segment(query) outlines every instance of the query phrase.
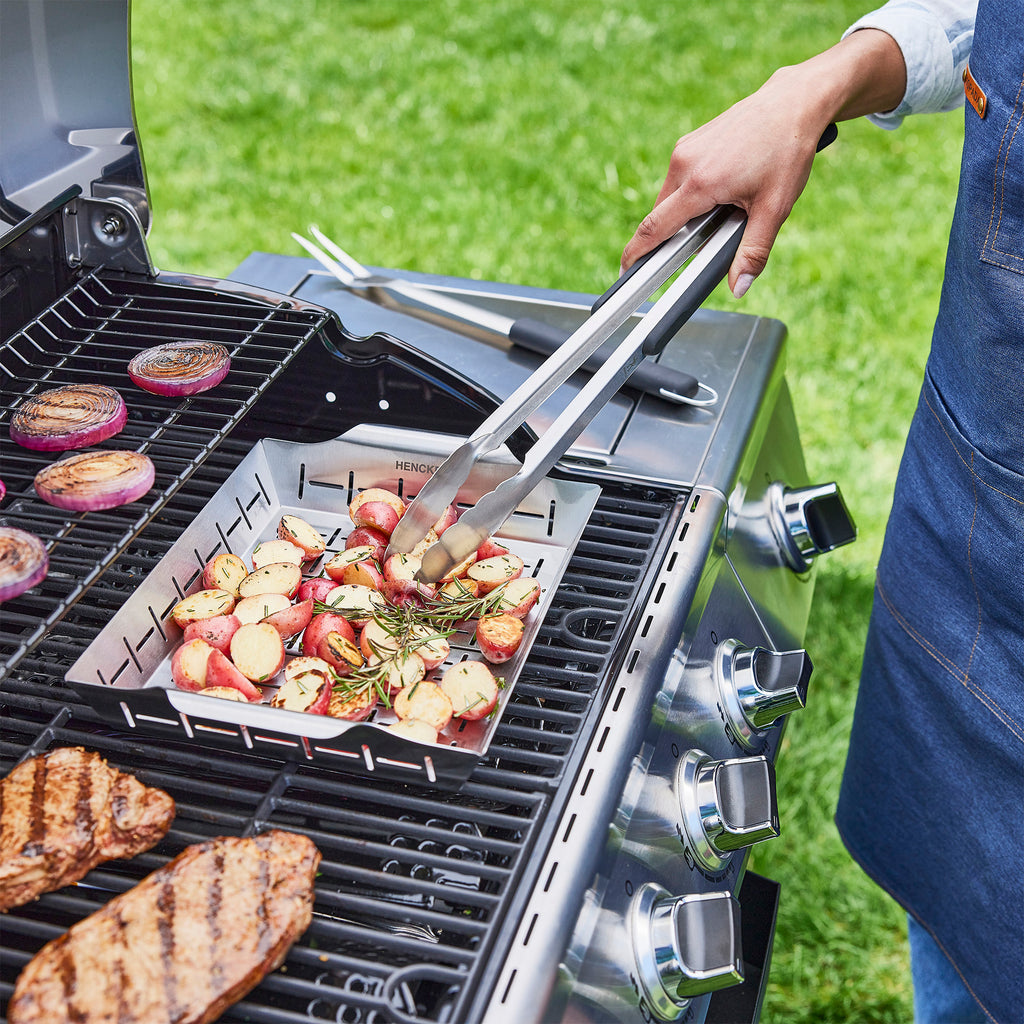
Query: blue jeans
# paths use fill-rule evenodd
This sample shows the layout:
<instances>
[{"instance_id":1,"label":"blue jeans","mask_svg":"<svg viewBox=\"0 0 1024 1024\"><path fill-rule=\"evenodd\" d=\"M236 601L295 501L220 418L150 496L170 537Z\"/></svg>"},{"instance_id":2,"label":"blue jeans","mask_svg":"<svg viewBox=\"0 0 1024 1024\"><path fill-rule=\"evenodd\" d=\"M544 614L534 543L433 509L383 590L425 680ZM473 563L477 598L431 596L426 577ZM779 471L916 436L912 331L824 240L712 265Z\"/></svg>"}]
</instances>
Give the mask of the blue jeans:
<instances>
[{"instance_id":1,"label":"blue jeans","mask_svg":"<svg viewBox=\"0 0 1024 1024\"><path fill-rule=\"evenodd\" d=\"M920 925L912 915L908 914L908 931L914 994L914 1024L989 1024L990 1020L970 994L959 974L928 932Z\"/></svg>"}]
</instances>

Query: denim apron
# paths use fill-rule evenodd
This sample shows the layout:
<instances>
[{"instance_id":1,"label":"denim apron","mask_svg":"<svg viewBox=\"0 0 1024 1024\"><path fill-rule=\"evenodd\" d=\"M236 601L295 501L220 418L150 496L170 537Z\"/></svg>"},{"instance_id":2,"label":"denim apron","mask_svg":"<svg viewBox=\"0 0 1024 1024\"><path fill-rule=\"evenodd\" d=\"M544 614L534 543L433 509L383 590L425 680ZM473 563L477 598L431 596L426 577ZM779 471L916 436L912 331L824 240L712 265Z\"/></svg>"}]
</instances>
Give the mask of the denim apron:
<instances>
[{"instance_id":1,"label":"denim apron","mask_svg":"<svg viewBox=\"0 0 1024 1024\"><path fill-rule=\"evenodd\" d=\"M925 378L902 460L878 571L862 674L836 822L853 857L927 929L952 962L979 1005L999 1024L1024 1022L1024 0L981 0L969 70L987 100L983 118L968 104L961 176L940 303Z\"/></svg>"}]
</instances>

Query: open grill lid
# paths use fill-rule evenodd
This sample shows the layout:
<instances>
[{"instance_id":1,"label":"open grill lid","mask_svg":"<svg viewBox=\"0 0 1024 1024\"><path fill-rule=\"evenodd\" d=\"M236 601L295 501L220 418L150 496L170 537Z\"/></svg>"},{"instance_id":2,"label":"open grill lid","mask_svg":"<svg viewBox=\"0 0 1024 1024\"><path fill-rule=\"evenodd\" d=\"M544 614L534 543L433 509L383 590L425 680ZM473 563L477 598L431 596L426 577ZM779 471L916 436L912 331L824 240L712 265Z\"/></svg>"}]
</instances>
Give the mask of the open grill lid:
<instances>
[{"instance_id":1,"label":"open grill lid","mask_svg":"<svg viewBox=\"0 0 1024 1024\"><path fill-rule=\"evenodd\" d=\"M150 224L149 204L132 108L128 33L129 0L5 0L0 6L0 129L0 216L4 232L73 188L86 198L112 199L126 206L145 232Z\"/></svg>"}]
</instances>

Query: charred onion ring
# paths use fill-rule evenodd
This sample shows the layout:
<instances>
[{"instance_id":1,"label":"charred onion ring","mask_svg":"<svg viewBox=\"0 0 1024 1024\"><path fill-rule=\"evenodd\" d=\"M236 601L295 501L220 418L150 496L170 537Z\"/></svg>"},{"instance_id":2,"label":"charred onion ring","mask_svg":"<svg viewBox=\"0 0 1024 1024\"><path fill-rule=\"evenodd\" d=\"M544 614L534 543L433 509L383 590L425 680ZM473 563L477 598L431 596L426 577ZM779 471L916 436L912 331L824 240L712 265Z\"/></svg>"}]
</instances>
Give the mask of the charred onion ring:
<instances>
[{"instance_id":1,"label":"charred onion ring","mask_svg":"<svg viewBox=\"0 0 1024 1024\"><path fill-rule=\"evenodd\" d=\"M80 384L51 389L26 399L18 408L11 421L10 436L17 443L29 449L45 451L59 451L90 446L117 434L124 427L127 417L126 406L118 392L104 385Z\"/></svg>"},{"instance_id":2,"label":"charred onion ring","mask_svg":"<svg viewBox=\"0 0 1024 1024\"><path fill-rule=\"evenodd\" d=\"M56 507L74 511L91 511L113 508L137 500L152 487L155 477L155 469L152 462L147 456L131 451L107 451L95 453L87 452L54 463L39 472L34 479L35 490L43 500Z\"/></svg>"},{"instance_id":3,"label":"charred onion ring","mask_svg":"<svg viewBox=\"0 0 1024 1024\"><path fill-rule=\"evenodd\" d=\"M0 603L17 596L31 588L45 578L48 568L48 555L45 545L38 537L24 530L8 527L0 527Z\"/></svg>"},{"instance_id":4,"label":"charred onion ring","mask_svg":"<svg viewBox=\"0 0 1024 1024\"><path fill-rule=\"evenodd\" d=\"M222 381L230 369L230 359L226 347L210 342L183 342L160 345L143 351L132 358L128 365L128 374L136 385L152 393L165 396L180 397L199 393L211 389Z\"/></svg>"}]
</instances>

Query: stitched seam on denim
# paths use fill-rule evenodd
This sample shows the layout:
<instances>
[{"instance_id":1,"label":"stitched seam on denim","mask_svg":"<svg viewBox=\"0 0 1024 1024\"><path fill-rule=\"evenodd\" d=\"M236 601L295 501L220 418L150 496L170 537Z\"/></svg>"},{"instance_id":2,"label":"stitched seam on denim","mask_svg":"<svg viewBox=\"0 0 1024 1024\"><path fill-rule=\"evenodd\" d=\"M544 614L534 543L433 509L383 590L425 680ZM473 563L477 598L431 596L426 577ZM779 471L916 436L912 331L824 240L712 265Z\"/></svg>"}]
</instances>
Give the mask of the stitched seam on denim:
<instances>
[{"instance_id":1,"label":"stitched seam on denim","mask_svg":"<svg viewBox=\"0 0 1024 1024\"><path fill-rule=\"evenodd\" d=\"M895 622L906 634L970 693L1013 735L1024 743L1024 729L983 690L979 689L953 661L939 652L924 636L919 633L903 618L887 595L880 580L876 578L876 590L883 603Z\"/></svg>"},{"instance_id":2,"label":"stitched seam on denim","mask_svg":"<svg viewBox=\"0 0 1024 1024\"><path fill-rule=\"evenodd\" d=\"M977 519L978 505L977 475L973 472L974 458L974 453L972 450L971 455L972 489L974 497L974 506L968 539L967 552L967 566L973 589L977 611L977 623L976 634L971 648L964 679L969 679L974 657L981 634L982 624L982 608L973 566L972 554L973 536Z\"/></svg>"},{"instance_id":3,"label":"stitched seam on denim","mask_svg":"<svg viewBox=\"0 0 1024 1024\"><path fill-rule=\"evenodd\" d=\"M914 916L943 953L959 977L963 985L978 1004L987 1017L995 1024L995 1019L981 1001L980 997L971 986L957 965L953 957L940 940L915 914Z\"/></svg>"},{"instance_id":4,"label":"stitched seam on denim","mask_svg":"<svg viewBox=\"0 0 1024 1024\"><path fill-rule=\"evenodd\" d=\"M974 479L994 492L1019 505L1024 506L1024 499L1019 498L989 483L974 471L973 465L968 463L963 457L953 439L927 396L923 396L925 402L950 444L954 452Z\"/></svg>"},{"instance_id":5,"label":"stitched seam on denim","mask_svg":"<svg viewBox=\"0 0 1024 1024\"><path fill-rule=\"evenodd\" d=\"M1009 152L1020 123L1019 111L1022 92L1024 88L1024 77L1023 75L1015 99L1013 110L1004 129L997 157L993 185L993 204L989 227L982 249L983 259L986 252L992 252L1016 260L1022 260L1024 257L995 248L994 241L998 237L1004 204L1003 199L1005 193L1001 183L1005 180L1005 170L1009 160ZM1007 133L1016 119L1016 125L1008 143L1006 139ZM995 232L993 238L993 222L996 218L997 196L999 200L998 205L998 221L995 226ZM1015 268L989 260L1006 269L1015 269ZM994 242L990 246L990 238Z\"/></svg>"}]
</instances>

